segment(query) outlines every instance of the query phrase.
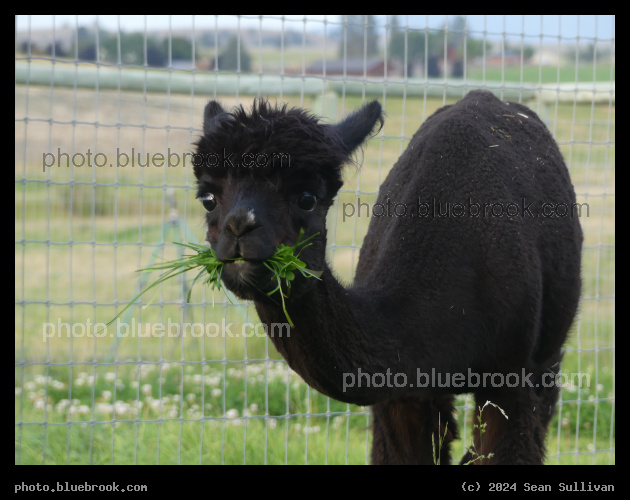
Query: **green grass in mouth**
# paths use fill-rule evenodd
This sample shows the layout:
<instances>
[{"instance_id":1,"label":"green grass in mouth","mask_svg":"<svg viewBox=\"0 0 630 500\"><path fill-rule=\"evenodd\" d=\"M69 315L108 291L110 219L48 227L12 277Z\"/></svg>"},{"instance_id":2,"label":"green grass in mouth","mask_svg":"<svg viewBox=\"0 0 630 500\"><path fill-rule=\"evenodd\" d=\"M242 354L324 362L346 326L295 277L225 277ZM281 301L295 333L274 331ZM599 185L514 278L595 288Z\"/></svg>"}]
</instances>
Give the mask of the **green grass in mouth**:
<instances>
[{"instance_id":1,"label":"green grass in mouth","mask_svg":"<svg viewBox=\"0 0 630 500\"><path fill-rule=\"evenodd\" d=\"M126 311L142 295L161 283L178 275L190 271L198 271L192 283L187 296L187 301L189 303L193 286L198 280L203 279L203 284L218 289L222 288L221 278L225 263L220 261L212 248L194 243L175 243L194 251L197 253L182 256L182 258L165 262L148 268L140 269L139 272L163 271L159 278L143 290L130 301L106 326L110 325ZM289 296L291 283L296 277L296 272L300 272L305 277L312 277L320 279L322 271L314 271L307 268L305 263L299 259L301 252L313 243L307 243L319 233L317 233L305 239L303 230L300 231L297 241L293 246L279 245L272 256L262 263L273 273L273 277L277 282L277 286L266 295L270 296L279 291L285 316L291 327L294 325L286 309L285 298ZM243 258L233 259L233 263L244 262ZM286 296L282 289L282 279L286 285Z\"/></svg>"}]
</instances>

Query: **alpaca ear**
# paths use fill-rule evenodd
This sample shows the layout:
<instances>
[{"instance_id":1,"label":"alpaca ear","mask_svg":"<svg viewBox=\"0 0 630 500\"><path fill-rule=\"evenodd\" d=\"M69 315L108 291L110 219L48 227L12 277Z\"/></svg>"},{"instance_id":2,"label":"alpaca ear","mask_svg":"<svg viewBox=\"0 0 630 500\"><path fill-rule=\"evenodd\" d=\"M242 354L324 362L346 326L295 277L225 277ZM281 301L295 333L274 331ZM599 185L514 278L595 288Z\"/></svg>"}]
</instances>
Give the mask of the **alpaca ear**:
<instances>
[{"instance_id":1,"label":"alpaca ear","mask_svg":"<svg viewBox=\"0 0 630 500\"><path fill-rule=\"evenodd\" d=\"M205 108L204 112L204 116L203 129L205 135L209 135L213 130L220 115L226 113L225 111L217 101L209 101Z\"/></svg>"},{"instance_id":2,"label":"alpaca ear","mask_svg":"<svg viewBox=\"0 0 630 500\"><path fill-rule=\"evenodd\" d=\"M384 121L382 107L378 101L375 100L366 104L339 123L333 126L342 143L346 153L349 157L359 145L360 146L372 133L378 121L379 127L374 133L375 135L383 127Z\"/></svg>"}]
</instances>

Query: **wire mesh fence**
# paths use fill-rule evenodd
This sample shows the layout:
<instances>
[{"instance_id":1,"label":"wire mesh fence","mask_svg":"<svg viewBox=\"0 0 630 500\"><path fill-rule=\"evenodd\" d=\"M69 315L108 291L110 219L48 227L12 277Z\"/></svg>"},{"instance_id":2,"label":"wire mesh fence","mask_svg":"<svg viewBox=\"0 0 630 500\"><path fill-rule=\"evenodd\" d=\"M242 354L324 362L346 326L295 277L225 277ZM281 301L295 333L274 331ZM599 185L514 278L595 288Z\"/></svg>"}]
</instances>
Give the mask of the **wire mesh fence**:
<instances>
[{"instance_id":1,"label":"wire mesh fence","mask_svg":"<svg viewBox=\"0 0 630 500\"><path fill-rule=\"evenodd\" d=\"M226 108L239 103L248 107L256 95L306 108L332 122L376 96L388 115L383 130L358 154L358 168L346 168L343 188L328 218L328 258L340 280L351 283L370 215L349 214L344 206L371 206L385 177L415 131L430 114L477 88L488 88L501 98L526 103L544 119L564 154L579 199L589 210L580 220L585 234L583 253L583 296L564 356L563 373L588 374L588 381L566 379L547 443L549 464L607 464L615 462L614 419L615 402L614 261L615 65L613 16L477 16L445 18L414 16L17 16L15 42L15 243L15 463L23 464L368 463L371 437L369 408L343 404L315 392L290 370L258 325L254 306L210 289L196 288L186 301L191 278L184 276L143 297L112 326L102 329L144 286L148 277L134 272L159 260L178 258L182 250L174 242L202 242L205 236L203 209L197 200L189 153L201 133L202 109L209 98L218 98ZM453 454L463 454L471 440L473 398L462 395L457 404L461 435Z\"/></svg>"}]
</instances>

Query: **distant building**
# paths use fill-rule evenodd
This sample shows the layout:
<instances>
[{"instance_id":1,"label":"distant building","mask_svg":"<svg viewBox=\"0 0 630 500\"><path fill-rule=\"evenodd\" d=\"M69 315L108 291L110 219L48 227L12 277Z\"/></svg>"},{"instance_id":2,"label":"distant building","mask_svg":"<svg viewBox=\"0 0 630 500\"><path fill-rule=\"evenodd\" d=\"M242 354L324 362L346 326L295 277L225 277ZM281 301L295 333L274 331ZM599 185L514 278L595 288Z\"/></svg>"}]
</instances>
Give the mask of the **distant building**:
<instances>
[{"instance_id":1,"label":"distant building","mask_svg":"<svg viewBox=\"0 0 630 500\"><path fill-rule=\"evenodd\" d=\"M171 63L171 67L174 69L179 70L192 70L196 67L193 61L189 60L179 59L173 59Z\"/></svg>"},{"instance_id":2,"label":"distant building","mask_svg":"<svg viewBox=\"0 0 630 500\"><path fill-rule=\"evenodd\" d=\"M557 48L554 49L550 48L544 48L540 50L532 56L529 62L533 65L542 66L548 66L557 67L561 62L561 58L562 56L559 52Z\"/></svg>"},{"instance_id":3,"label":"distant building","mask_svg":"<svg viewBox=\"0 0 630 500\"><path fill-rule=\"evenodd\" d=\"M500 53L492 53L488 55L485 59L485 65L490 67L505 66L517 66L521 64L521 54L516 52L510 51L506 51L504 54Z\"/></svg>"},{"instance_id":4,"label":"distant building","mask_svg":"<svg viewBox=\"0 0 630 500\"><path fill-rule=\"evenodd\" d=\"M382 59L369 59L365 60L361 58L356 59L352 58L350 59L340 59L312 62L306 69L306 74L313 75L323 75L325 70L326 75L368 76L375 77L382 77L386 75L399 74L400 70L399 65L392 61L386 61Z\"/></svg>"}]
</instances>

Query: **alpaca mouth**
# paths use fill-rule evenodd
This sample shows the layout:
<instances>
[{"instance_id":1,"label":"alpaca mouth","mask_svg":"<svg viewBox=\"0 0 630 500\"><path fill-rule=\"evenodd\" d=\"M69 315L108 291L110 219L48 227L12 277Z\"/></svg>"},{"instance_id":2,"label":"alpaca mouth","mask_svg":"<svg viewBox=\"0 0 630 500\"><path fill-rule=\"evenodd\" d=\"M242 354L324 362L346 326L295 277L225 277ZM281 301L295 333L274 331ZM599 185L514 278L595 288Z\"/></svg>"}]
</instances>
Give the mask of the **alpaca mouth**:
<instances>
[{"instance_id":1,"label":"alpaca mouth","mask_svg":"<svg viewBox=\"0 0 630 500\"><path fill-rule=\"evenodd\" d=\"M239 297L246 300L252 300L272 289L270 286L273 282L271 280L272 274L262 261L258 261L242 259L239 259L234 261L226 263L223 270L222 280L227 289L231 291Z\"/></svg>"},{"instance_id":2,"label":"alpaca mouth","mask_svg":"<svg viewBox=\"0 0 630 500\"><path fill-rule=\"evenodd\" d=\"M240 259L230 262L226 263L226 265L245 265L247 261L246 262L245 259Z\"/></svg>"},{"instance_id":3,"label":"alpaca mouth","mask_svg":"<svg viewBox=\"0 0 630 500\"><path fill-rule=\"evenodd\" d=\"M251 271L252 269L260 266L264 267L263 261L257 261L240 258L232 261L225 262L224 267L225 270L229 269L235 272L242 273Z\"/></svg>"},{"instance_id":4,"label":"alpaca mouth","mask_svg":"<svg viewBox=\"0 0 630 500\"><path fill-rule=\"evenodd\" d=\"M235 269L242 268L246 268L249 266L255 266L260 265L264 266L263 261L258 260L247 259L240 257L238 259L226 261L224 265L227 267L231 266Z\"/></svg>"}]
</instances>

